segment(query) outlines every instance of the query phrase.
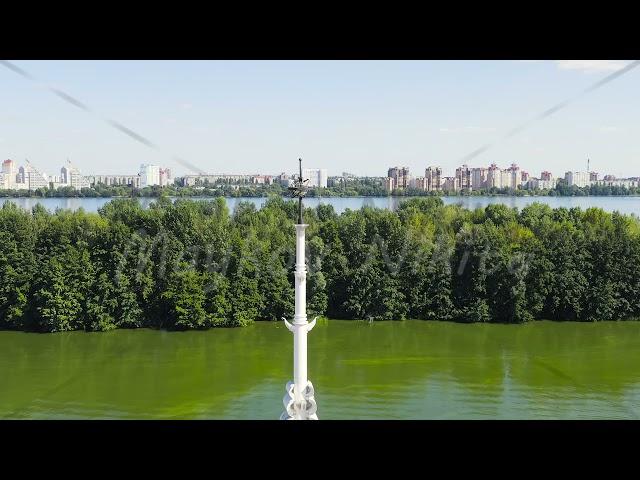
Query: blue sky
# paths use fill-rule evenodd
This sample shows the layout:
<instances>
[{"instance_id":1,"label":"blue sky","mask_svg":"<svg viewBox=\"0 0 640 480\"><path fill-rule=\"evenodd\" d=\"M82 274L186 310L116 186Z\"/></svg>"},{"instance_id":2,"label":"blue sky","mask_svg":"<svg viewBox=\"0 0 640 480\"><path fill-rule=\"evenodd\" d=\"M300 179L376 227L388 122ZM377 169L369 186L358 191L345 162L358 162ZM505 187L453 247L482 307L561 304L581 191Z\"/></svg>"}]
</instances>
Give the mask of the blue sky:
<instances>
[{"instance_id":1,"label":"blue sky","mask_svg":"<svg viewBox=\"0 0 640 480\"><path fill-rule=\"evenodd\" d=\"M361 175L385 175L388 166L405 165L418 175L429 165L442 165L446 175L452 175L461 158L485 144L497 140L509 130L563 100L572 97L629 62L625 61L29 61L11 60L17 66L31 73L40 83L31 82L5 68L0 68L0 157L23 162L25 157L48 174L57 174L68 156L84 173L136 173L141 162L170 166L177 175L191 172L171 159L174 153L210 173L276 173L295 170L299 155L309 167L326 167L331 175L347 171ZM515 162L537 177L544 168L559 176L567 170L585 170L587 156L591 158L592 170L622 176L640 176L640 68L635 69L509 139L502 141L468 163L476 167L494 162L503 167ZM45 86L57 87L88 105L102 117L111 118L158 144L160 151L147 148L93 116L57 98Z\"/></svg>"}]
</instances>

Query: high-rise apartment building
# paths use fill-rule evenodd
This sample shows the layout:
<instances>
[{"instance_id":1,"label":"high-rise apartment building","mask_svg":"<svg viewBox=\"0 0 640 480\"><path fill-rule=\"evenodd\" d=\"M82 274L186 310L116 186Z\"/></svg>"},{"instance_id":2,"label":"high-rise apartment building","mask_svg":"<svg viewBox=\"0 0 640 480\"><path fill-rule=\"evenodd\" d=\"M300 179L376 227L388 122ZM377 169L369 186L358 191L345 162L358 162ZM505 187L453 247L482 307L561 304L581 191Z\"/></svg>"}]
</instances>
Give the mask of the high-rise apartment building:
<instances>
[{"instance_id":1,"label":"high-rise apartment building","mask_svg":"<svg viewBox=\"0 0 640 480\"><path fill-rule=\"evenodd\" d=\"M61 173L60 177L59 182L53 182L60 186L68 186L72 187L77 190L84 188L88 188L90 185L89 179L82 176L80 170L72 165L68 160L67 164L61 168Z\"/></svg>"},{"instance_id":2,"label":"high-rise apartment building","mask_svg":"<svg viewBox=\"0 0 640 480\"><path fill-rule=\"evenodd\" d=\"M159 185L162 187L170 185L171 181L171 172L169 168L160 168L159 173Z\"/></svg>"},{"instance_id":3,"label":"high-rise apartment building","mask_svg":"<svg viewBox=\"0 0 640 480\"><path fill-rule=\"evenodd\" d=\"M15 163L14 164L13 160L8 159L3 161L2 168L2 188L7 189L13 189L15 184L17 180L17 175Z\"/></svg>"},{"instance_id":4,"label":"high-rise apartment building","mask_svg":"<svg viewBox=\"0 0 640 480\"><path fill-rule=\"evenodd\" d=\"M471 190L472 186L471 169L466 165L457 168L455 174L455 178L457 179L459 188L461 190Z\"/></svg>"},{"instance_id":5,"label":"high-rise apartment building","mask_svg":"<svg viewBox=\"0 0 640 480\"><path fill-rule=\"evenodd\" d=\"M441 167L435 167L431 166L426 168L425 172L426 190L429 191L438 191L442 190L442 181L441 179L442 175L442 171Z\"/></svg>"},{"instance_id":6,"label":"high-rise apartment building","mask_svg":"<svg viewBox=\"0 0 640 480\"><path fill-rule=\"evenodd\" d=\"M458 177L444 177L443 182L443 190L446 191L458 191L460 190L460 186Z\"/></svg>"},{"instance_id":7,"label":"high-rise apartment building","mask_svg":"<svg viewBox=\"0 0 640 480\"><path fill-rule=\"evenodd\" d=\"M150 186L160 185L160 173L161 167L156 165L143 164L140 168L140 187L142 188Z\"/></svg>"},{"instance_id":8,"label":"high-rise apartment building","mask_svg":"<svg viewBox=\"0 0 640 480\"><path fill-rule=\"evenodd\" d=\"M16 177L16 182L20 185L16 187L19 189L22 188L26 188L26 180L27 168L24 166L20 166L18 170L18 173Z\"/></svg>"},{"instance_id":9,"label":"high-rise apartment building","mask_svg":"<svg viewBox=\"0 0 640 480\"><path fill-rule=\"evenodd\" d=\"M304 179L309 179L308 186L313 187L327 188L327 181L328 177L327 173L327 169L317 169L307 168L302 170L302 175Z\"/></svg>"},{"instance_id":10,"label":"high-rise apartment building","mask_svg":"<svg viewBox=\"0 0 640 480\"><path fill-rule=\"evenodd\" d=\"M501 171L501 184L503 189L506 188L511 188L512 173L509 169L505 169Z\"/></svg>"},{"instance_id":11,"label":"high-rise apartment building","mask_svg":"<svg viewBox=\"0 0 640 480\"><path fill-rule=\"evenodd\" d=\"M416 177L410 180L410 187L416 189L424 191L428 190L427 189L427 181L426 177Z\"/></svg>"},{"instance_id":12,"label":"high-rise apartment building","mask_svg":"<svg viewBox=\"0 0 640 480\"><path fill-rule=\"evenodd\" d=\"M495 188L499 189L502 188L502 170L494 163L487 169L487 173L486 188Z\"/></svg>"},{"instance_id":13,"label":"high-rise apartment building","mask_svg":"<svg viewBox=\"0 0 640 480\"><path fill-rule=\"evenodd\" d=\"M572 172L570 171L565 173L565 179L568 186L576 186L581 188L590 185L590 176L588 172Z\"/></svg>"},{"instance_id":14,"label":"high-rise apartment building","mask_svg":"<svg viewBox=\"0 0 640 480\"><path fill-rule=\"evenodd\" d=\"M393 178L394 189L405 189L409 187L410 183L410 175L408 167L393 167L388 169L388 178Z\"/></svg>"},{"instance_id":15,"label":"high-rise apartment building","mask_svg":"<svg viewBox=\"0 0 640 480\"><path fill-rule=\"evenodd\" d=\"M473 168L471 173L472 177L471 180L472 188L475 190L486 188L487 184L488 168Z\"/></svg>"},{"instance_id":16,"label":"high-rise apartment building","mask_svg":"<svg viewBox=\"0 0 640 480\"><path fill-rule=\"evenodd\" d=\"M392 177L386 177L384 181L385 188L386 192L391 193L395 188L395 179Z\"/></svg>"},{"instance_id":17,"label":"high-rise apartment building","mask_svg":"<svg viewBox=\"0 0 640 480\"><path fill-rule=\"evenodd\" d=\"M508 176L503 178L503 188L509 188L515 190L521 183L521 179L520 168L514 163L503 172L508 172Z\"/></svg>"}]
</instances>

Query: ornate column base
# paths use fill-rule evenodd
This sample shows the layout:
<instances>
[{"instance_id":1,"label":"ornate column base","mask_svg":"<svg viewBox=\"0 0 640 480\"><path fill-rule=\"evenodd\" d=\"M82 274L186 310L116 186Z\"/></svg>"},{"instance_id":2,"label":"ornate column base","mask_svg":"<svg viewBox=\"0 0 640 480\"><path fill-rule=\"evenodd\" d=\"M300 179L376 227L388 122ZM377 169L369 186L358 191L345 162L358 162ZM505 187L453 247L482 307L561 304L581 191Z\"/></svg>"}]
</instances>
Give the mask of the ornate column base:
<instances>
[{"instance_id":1,"label":"ornate column base","mask_svg":"<svg viewBox=\"0 0 640 480\"><path fill-rule=\"evenodd\" d=\"M302 394L303 401L296 401L296 387L294 383L289 381L285 387L286 393L283 399L283 403L285 408L284 412L280 415L280 420L318 420L317 413L317 405L314 396L314 387L310 381L307 382L307 386Z\"/></svg>"}]
</instances>

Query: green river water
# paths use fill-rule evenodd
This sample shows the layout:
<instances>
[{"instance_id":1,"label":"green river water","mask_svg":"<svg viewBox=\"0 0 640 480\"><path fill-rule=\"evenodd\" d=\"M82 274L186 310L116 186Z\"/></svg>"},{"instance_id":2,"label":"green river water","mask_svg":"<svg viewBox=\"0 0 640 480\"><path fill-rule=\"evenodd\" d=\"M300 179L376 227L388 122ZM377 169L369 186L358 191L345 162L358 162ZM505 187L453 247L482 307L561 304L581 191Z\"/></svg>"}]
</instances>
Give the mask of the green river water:
<instances>
[{"instance_id":1,"label":"green river water","mask_svg":"<svg viewBox=\"0 0 640 480\"><path fill-rule=\"evenodd\" d=\"M417 321L368 323L360 321L323 321L309 334L309 377L315 385L319 419L640 419L640 322L571 323L542 321L524 325L463 324ZM292 336L282 323L260 322L249 327L190 332L170 332L141 329L96 333L75 332L52 334L0 332L0 418L61 419L277 419L281 413L285 383L292 378Z\"/></svg>"}]
</instances>

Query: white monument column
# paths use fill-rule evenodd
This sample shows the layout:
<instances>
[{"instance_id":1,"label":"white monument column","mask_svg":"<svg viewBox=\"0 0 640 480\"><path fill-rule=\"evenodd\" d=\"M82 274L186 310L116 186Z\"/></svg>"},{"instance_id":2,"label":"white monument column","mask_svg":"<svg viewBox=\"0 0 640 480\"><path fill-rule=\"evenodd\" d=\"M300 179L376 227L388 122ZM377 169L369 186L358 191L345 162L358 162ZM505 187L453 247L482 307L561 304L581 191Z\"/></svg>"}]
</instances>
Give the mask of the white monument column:
<instances>
[{"instance_id":1,"label":"white monument column","mask_svg":"<svg viewBox=\"0 0 640 480\"><path fill-rule=\"evenodd\" d=\"M294 380L287 383L286 388L286 393L283 399L285 409L280 418L284 420L317 420L317 407L314 395L314 387L307 377L307 334L315 325L316 319L309 323L306 314L306 274L305 251L305 230L308 225L302 223L302 197L304 193L304 183L300 174L299 183L291 189L299 196L299 221L295 226L296 232L295 298L295 310L294 319L292 324L283 319L287 327L294 335L293 361L294 367Z\"/></svg>"}]
</instances>

